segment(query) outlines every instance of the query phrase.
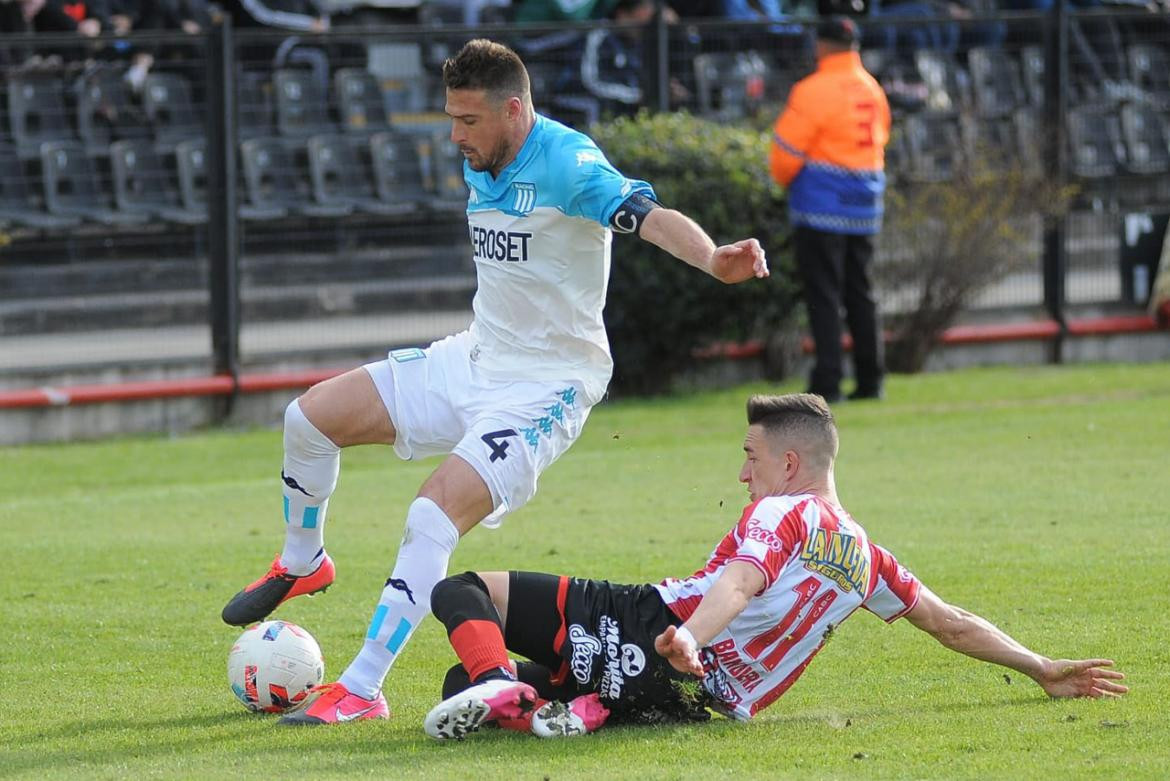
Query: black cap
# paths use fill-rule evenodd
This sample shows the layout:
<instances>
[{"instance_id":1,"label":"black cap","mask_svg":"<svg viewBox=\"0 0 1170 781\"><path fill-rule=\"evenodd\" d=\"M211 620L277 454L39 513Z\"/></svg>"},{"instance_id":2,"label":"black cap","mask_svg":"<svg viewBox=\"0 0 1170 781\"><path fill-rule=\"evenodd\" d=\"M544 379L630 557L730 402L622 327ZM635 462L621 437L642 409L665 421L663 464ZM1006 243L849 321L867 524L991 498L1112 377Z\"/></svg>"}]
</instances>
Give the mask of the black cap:
<instances>
[{"instance_id":1,"label":"black cap","mask_svg":"<svg viewBox=\"0 0 1170 781\"><path fill-rule=\"evenodd\" d=\"M851 47L857 45L860 36L857 25L850 17L836 15L824 18L818 22L816 29L816 38L820 40L829 41Z\"/></svg>"}]
</instances>

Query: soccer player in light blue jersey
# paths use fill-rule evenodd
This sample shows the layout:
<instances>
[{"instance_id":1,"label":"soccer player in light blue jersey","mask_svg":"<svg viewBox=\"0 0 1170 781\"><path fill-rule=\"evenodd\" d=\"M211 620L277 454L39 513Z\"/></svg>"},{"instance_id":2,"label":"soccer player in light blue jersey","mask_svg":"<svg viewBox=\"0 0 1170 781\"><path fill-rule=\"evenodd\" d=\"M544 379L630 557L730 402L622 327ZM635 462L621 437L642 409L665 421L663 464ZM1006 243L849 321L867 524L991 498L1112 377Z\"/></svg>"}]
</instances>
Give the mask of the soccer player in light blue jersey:
<instances>
[{"instance_id":1,"label":"soccer player in light blue jersey","mask_svg":"<svg viewBox=\"0 0 1170 781\"><path fill-rule=\"evenodd\" d=\"M448 560L460 537L478 524L494 527L534 496L539 475L577 439L593 405L602 399L613 368L602 316L608 280L613 231L635 234L724 282L735 283L769 275L765 253L754 237L718 247L695 221L658 203L651 185L618 172L589 137L534 112L526 69L517 55L502 44L473 39L442 66L452 141L463 152L469 196L467 212L478 283L470 329L420 349L391 351L388 357L315 386L289 405L285 413L283 479L286 534L284 548L265 575L239 592L223 609L223 621L237 626L263 619L286 599L323 590L334 580L335 568L323 545L327 503L336 483L342 447L376 443L391 445L403 460L447 453L410 505L398 557L377 605L361 651L336 682L319 688L301 709L283 717L281 723L316 724L389 717L389 708L381 690L386 674L429 609L431 589L446 575Z\"/></svg>"}]
</instances>

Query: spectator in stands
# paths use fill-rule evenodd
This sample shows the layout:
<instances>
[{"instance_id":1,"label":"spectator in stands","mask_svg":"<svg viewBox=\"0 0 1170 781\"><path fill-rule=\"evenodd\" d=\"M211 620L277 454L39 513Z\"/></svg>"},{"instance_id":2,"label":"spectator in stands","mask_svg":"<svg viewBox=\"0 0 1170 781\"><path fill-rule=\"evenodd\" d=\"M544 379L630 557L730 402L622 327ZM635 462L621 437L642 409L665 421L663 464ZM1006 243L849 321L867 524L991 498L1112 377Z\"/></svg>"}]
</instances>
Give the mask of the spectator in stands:
<instances>
[{"instance_id":1,"label":"spectator in stands","mask_svg":"<svg viewBox=\"0 0 1170 781\"><path fill-rule=\"evenodd\" d=\"M722 0L722 17L729 20L740 21L781 21L788 17L783 13L780 0Z\"/></svg>"},{"instance_id":2,"label":"spectator in stands","mask_svg":"<svg viewBox=\"0 0 1170 781\"><path fill-rule=\"evenodd\" d=\"M116 13L112 18L116 29L121 35L130 30L182 31L189 35L200 35L212 25L212 8L206 0L116 0ZM158 59L172 61L167 69L178 71L191 70L202 71L202 64L196 64L191 48L162 44L152 44L134 50L132 62L126 73L126 80L136 92L141 91L146 77ZM199 72L193 72L186 75L198 82Z\"/></svg>"},{"instance_id":3,"label":"spectator in stands","mask_svg":"<svg viewBox=\"0 0 1170 781\"><path fill-rule=\"evenodd\" d=\"M86 38L96 37L109 24L108 7L103 0L93 0L89 3L68 3L63 0L3 0L0 4L0 33L64 33L75 32ZM58 67L65 58L76 57L76 48L65 46L46 47L42 46L31 47L20 45L8 45L0 56L0 60L6 64L24 67Z\"/></svg>"},{"instance_id":4,"label":"spectator in stands","mask_svg":"<svg viewBox=\"0 0 1170 781\"><path fill-rule=\"evenodd\" d=\"M288 30L306 32L324 32L330 28L330 17L322 12L312 0L233 0L225 5L237 27L271 27Z\"/></svg>"},{"instance_id":5,"label":"spectator in stands","mask_svg":"<svg viewBox=\"0 0 1170 781\"><path fill-rule=\"evenodd\" d=\"M102 18L108 19L108 7L103 0L95 0L91 3L67 3L62 0L6 0L0 4L0 32L10 33L61 32L77 32L86 37L99 35L103 28Z\"/></svg>"},{"instance_id":6,"label":"spectator in stands","mask_svg":"<svg viewBox=\"0 0 1170 781\"><path fill-rule=\"evenodd\" d=\"M1007 31L1002 22L960 22L971 19L977 9L978 0L949 0L942 2L935 0L869 0L870 17L910 19L936 19L933 24L886 25L870 27L866 32L867 43L894 51L910 54L921 49L934 50L952 54L974 46L995 46L1001 44Z\"/></svg>"},{"instance_id":7,"label":"spectator in stands","mask_svg":"<svg viewBox=\"0 0 1170 781\"><path fill-rule=\"evenodd\" d=\"M651 49L646 35L654 33L646 27L655 17L657 6L654 0L619 0L611 16L612 20L624 26L614 29L602 28L591 30L586 36L580 63L581 82L588 93L601 101L603 113L633 113L644 104L643 82L647 75L647 66L654 65L646 61L645 53ZM671 77L669 85L672 106L683 103L691 96L686 87L675 77ZM667 24L674 25L679 21L677 16L669 6L662 8Z\"/></svg>"},{"instance_id":8,"label":"spectator in stands","mask_svg":"<svg viewBox=\"0 0 1170 781\"><path fill-rule=\"evenodd\" d=\"M524 23L538 23L597 20L607 18L615 5L615 0L519 0L514 6L514 21Z\"/></svg>"},{"instance_id":9,"label":"spectator in stands","mask_svg":"<svg viewBox=\"0 0 1170 781\"><path fill-rule=\"evenodd\" d=\"M145 30L180 30L191 35L198 35L210 27L212 20L212 9L206 0L118 0L118 11L113 17L116 29L124 25L126 29Z\"/></svg>"},{"instance_id":10,"label":"spectator in stands","mask_svg":"<svg viewBox=\"0 0 1170 781\"><path fill-rule=\"evenodd\" d=\"M884 149L889 136L890 114L885 92L860 63L857 23L840 15L818 23L816 37L817 71L792 87L786 107L775 123L770 165L773 178L787 188L790 220L794 230L795 254L817 353L808 389L830 401L840 400L842 372L841 312L843 303L852 337L856 387L850 399L880 399L884 370L881 330L870 279L874 236L880 229L883 211Z\"/></svg>"}]
</instances>

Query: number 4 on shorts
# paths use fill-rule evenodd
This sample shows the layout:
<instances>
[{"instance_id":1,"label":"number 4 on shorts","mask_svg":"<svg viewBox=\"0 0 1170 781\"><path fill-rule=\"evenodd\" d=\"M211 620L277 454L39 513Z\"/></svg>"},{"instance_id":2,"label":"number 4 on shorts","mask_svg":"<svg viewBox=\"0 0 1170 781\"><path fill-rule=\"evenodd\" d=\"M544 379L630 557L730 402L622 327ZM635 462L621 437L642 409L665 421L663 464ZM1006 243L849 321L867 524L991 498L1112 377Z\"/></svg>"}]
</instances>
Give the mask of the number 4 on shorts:
<instances>
[{"instance_id":1,"label":"number 4 on shorts","mask_svg":"<svg viewBox=\"0 0 1170 781\"><path fill-rule=\"evenodd\" d=\"M511 444L505 440L510 437L517 437L517 432L513 429L505 429L487 433L480 437L491 448L490 461L504 460L507 456L506 452Z\"/></svg>"}]
</instances>

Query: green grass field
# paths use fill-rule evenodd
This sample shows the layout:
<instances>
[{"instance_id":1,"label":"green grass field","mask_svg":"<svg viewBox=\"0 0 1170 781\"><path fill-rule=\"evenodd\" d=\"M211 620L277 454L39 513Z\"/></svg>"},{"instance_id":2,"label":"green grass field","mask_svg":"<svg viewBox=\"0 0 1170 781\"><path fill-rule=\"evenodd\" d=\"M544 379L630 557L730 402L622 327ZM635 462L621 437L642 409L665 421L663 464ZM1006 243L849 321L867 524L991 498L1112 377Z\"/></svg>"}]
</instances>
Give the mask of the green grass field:
<instances>
[{"instance_id":1,"label":"green grass field","mask_svg":"<svg viewBox=\"0 0 1170 781\"><path fill-rule=\"evenodd\" d=\"M1170 367L1151 365L966 371L891 380L887 402L838 407L843 447L836 474L841 499L868 531L942 597L984 615L1034 649L1055 656L1111 656L1129 677L1132 693L1118 701L1050 701L1026 678L946 651L904 621L888 627L863 611L841 628L796 686L755 721L658 728L611 728L580 740L548 741L491 730L454 744L430 741L420 727L453 658L438 622L428 620L387 682L393 720L303 731L277 728L274 717L246 713L226 687L226 655L238 632L218 620L223 601L264 569L280 546L279 431L259 430L0 450L0 512L6 574L0 582L0 777L155 778L679 779L736 778L1166 778L1170 773L1170 618ZM747 496L738 482L744 399L760 385L681 398L605 405L596 409L582 439L542 480L540 495L496 532L478 529L460 543L451 571L518 567L641 582L692 572L736 519ZM346 451L327 531L340 576L327 595L292 601L276 614L308 627L321 643L332 680L355 654L397 547L405 508L433 463L403 464L385 447Z\"/></svg>"}]
</instances>

